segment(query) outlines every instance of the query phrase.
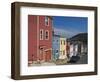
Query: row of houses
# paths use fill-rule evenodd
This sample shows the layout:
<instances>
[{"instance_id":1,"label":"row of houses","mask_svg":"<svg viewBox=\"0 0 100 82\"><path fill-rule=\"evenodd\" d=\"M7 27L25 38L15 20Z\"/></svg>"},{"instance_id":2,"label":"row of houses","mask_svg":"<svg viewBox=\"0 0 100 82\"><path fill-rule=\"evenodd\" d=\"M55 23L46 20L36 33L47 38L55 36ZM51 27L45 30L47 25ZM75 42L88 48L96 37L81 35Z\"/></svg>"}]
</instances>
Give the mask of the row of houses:
<instances>
[{"instance_id":1,"label":"row of houses","mask_svg":"<svg viewBox=\"0 0 100 82\"><path fill-rule=\"evenodd\" d=\"M68 53L69 55L68 56L70 57L78 55L83 55L87 54L88 49L87 42L88 44L88 39L87 35L88 37L87 33L80 33L68 39L67 40L68 44L69 42L70 49Z\"/></svg>"},{"instance_id":2,"label":"row of houses","mask_svg":"<svg viewBox=\"0 0 100 82\"><path fill-rule=\"evenodd\" d=\"M59 59L63 59L68 58L66 59L70 58L69 59L73 56L77 56L86 55L87 53L87 49L88 51L87 46L87 33L80 33L70 38L63 37L59 35L55 35L54 33L53 38L53 47L52 45L53 49L53 59L55 60Z\"/></svg>"},{"instance_id":3,"label":"row of houses","mask_svg":"<svg viewBox=\"0 0 100 82\"><path fill-rule=\"evenodd\" d=\"M53 50L53 60L62 59L68 58L67 57L67 51L66 47L67 45L66 38L59 35L57 35L53 34L52 48Z\"/></svg>"},{"instance_id":4,"label":"row of houses","mask_svg":"<svg viewBox=\"0 0 100 82\"><path fill-rule=\"evenodd\" d=\"M76 35L78 36L73 36L73 37L68 39L65 37L60 36L62 35L57 35L54 33L54 29L52 23L53 25L53 21L52 17L48 16L42 16L28 15L28 63L31 64L38 61L41 62L49 62L54 61L58 59L66 59L72 57L73 55L77 55L82 53L80 52L87 52L87 33L83 33Z\"/></svg>"}]
</instances>

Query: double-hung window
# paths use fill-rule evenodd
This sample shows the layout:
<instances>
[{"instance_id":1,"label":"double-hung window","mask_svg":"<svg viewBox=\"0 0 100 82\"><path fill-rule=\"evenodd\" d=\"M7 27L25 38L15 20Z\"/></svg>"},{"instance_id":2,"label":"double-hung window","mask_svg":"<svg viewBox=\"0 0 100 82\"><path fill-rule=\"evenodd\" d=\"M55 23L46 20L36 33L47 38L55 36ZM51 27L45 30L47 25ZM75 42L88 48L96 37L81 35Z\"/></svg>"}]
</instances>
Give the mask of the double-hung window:
<instances>
[{"instance_id":1,"label":"double-hung window","mask_svg":"<svg viewBox=\"0 0 100 82\"><path fill-rule=\"evenodd\" d=\"M45 32L45 40L49 40L49 31L47 29Z\"/></svg>"},{"instance_id":2,"label":"double-hung window","mask_svg":"<svg viewBox=\"0 0 100 82\"><path fill-rule=\"evenodd\" d=\"M43 40L43 29L40 29L40 40Z\"/></svg>"},{"instance_id":3,"label":"double-hung window","mask_svg":"<svg viewBox=\"0 0 100 82\"><path fill-rule=\"evenodd\" d=\"M48 26L49 26L49 17L45 16L45 25Z\"/></svg>"}]
</instances>

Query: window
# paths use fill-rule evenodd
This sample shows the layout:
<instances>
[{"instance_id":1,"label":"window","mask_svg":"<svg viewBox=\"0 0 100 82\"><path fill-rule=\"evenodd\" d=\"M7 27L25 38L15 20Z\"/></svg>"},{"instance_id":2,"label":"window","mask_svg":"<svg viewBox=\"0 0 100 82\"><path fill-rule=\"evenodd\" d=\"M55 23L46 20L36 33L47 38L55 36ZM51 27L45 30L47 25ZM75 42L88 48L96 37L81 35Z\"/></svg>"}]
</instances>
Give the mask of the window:
<instances>
[{"instance_id":1,"label":"window","mask_svg":"<svg viewBox=\"0 0 100 82\"><path fill-rule=\"evenodd\" d=\"M48 27L49 23L49 19L46 15L45 20L45 25L47 25Z\"/></svg>"},{"instance_id":2,"label":"window","mask_svg":"<svg viewBox=\"0 0 100 82\"><path fill-rule=\"evenodd\" d=\"M65 55L65 49L63 52L63 55Z\"/></svg>"},{"instance_id":3,"label":"window","mask_svg":"<svg viewBox=\"0 0 100 82\"><path fill-rule=\"evenodd\" d=\"M43 48L40 48L40 54L43 54Z\"/></svg>"},{"instance_id":4,"label":"window","mask_svg":"<svg viewBox=\"0 0 100 82\"><path fill-rule=\"evenodd\" d=\"M47 29L45 32L45 39L48 40L49 38L49 31Z\"/></svg>"},{"instance_id":5,"label":"window","mask_svg":"<svg viewBox=\"0 0 100 82\"><path fill-rule=\"evenodd\" d=\"M62 44L62 39L61 41L61 46Z\"/></svg>"},{"instance_id":6,"label":"window","mask_svg":"<svg viewBox=\"0 0 100 82\"><path fill-rule=\"evenodd\" d=\"M65 39L63 42L65 46Z\"/></svg>"},{"instance_id":7,"label":"window","mask_svg":"<svg viewBox=\"0 0 100 82\"><path fill-rule=\"evenodd\" d=\"M43 40L43 29L40 29L40 40Z\"/></svg>"},{"instance_id":8,"label":"window","mask_svg":"<svg viewBox=\"0 0 100 82\"><path fill-rule=\"evenodd\" d=\"M56 50L56 53L58 53L58 50Z\"/></svg>"}]
</instances>

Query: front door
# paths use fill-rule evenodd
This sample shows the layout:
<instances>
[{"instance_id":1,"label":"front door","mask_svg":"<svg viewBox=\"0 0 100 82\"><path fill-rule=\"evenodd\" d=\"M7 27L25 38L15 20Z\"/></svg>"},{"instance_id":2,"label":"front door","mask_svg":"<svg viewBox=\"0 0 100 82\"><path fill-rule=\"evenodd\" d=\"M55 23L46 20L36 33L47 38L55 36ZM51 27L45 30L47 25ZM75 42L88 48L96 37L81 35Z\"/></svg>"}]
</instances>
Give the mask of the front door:
<instances>
[{"instance_id":1,"label":"front door","mask_svg":"<svg viewBox=\"0 0 100 82\"><path fill-rule=\"evenodd\" d=\"M44 48L40 48L39 60L42 61L44 60Z\"/></svg>"},{"instance_id":2,"label":"front door","mask_svg":"<svg viewBox=\"0 0 100 82\"><path fill-rule=\"evenodd\" d=\"M51 60L51 50L47 50L49 51L45 51L45 61L48 62Z\"/></svg>"}]
</instances>

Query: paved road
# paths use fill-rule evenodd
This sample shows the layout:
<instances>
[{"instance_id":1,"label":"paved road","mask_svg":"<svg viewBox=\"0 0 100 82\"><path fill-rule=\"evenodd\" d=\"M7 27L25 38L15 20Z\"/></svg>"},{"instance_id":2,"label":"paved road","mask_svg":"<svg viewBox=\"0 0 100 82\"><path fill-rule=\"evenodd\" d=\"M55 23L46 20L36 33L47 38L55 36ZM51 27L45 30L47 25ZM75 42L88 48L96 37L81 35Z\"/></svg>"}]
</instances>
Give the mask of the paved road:
<instances>
[{"instance_id":1,"label":"paved road","mask_svg":"<svg viewBox=\"0 0 100 82\"><path fill-rule=\"evenodd\" d=\"M78 64L87 64L88 62L88 56L86 55L82 55L80 59L77 63Z\"/></svg>"},{"instance_id":2,"label":"paved road","mask_svg":"<svg viewBox=\"0 0 100 82\"><path fill-rule=\"evenodd\" d=\"M66 65L77 64L87 64L88 62L88 56L86 55L81 55L81 57L79 61L75 63L66 63ZM30 66L55 66L56 64L52 62L43 62L45 63L33 64Z\"/></svg>"}]
</instances>

